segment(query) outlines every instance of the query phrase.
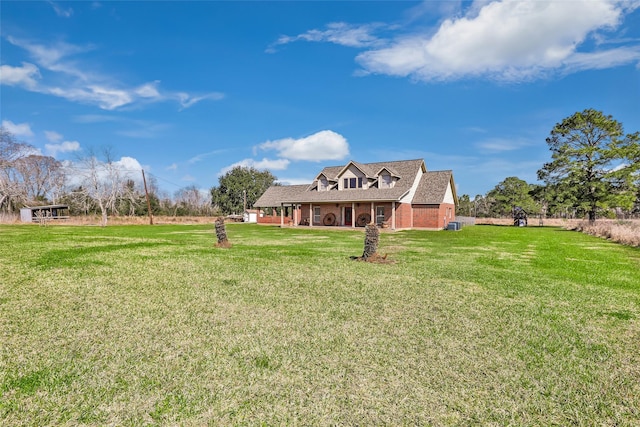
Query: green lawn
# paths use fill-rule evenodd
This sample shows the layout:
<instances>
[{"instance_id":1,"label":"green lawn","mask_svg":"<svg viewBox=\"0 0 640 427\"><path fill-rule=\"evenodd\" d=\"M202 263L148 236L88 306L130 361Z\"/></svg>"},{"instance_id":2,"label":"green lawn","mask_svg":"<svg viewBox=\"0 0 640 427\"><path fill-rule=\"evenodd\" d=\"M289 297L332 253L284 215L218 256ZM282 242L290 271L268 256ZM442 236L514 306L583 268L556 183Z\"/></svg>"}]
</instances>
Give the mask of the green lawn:
<instances>
[{"instance_id":1,"label":"green lawn","mask_svg":"<svg viewBox=\"0 0 640 427\"><path fill-rule=\"evenodd\" d=\"M228 224L227 228L232 249L216 249L213 224L97 227L0 225L0 425L412 425L515 425L640 426L640 250L557 228L477 226L454 232L407 231L381 234L380 249L393 263L374 264L349 260L363 253L364 232Z\"/></svg>"}]
</instances>

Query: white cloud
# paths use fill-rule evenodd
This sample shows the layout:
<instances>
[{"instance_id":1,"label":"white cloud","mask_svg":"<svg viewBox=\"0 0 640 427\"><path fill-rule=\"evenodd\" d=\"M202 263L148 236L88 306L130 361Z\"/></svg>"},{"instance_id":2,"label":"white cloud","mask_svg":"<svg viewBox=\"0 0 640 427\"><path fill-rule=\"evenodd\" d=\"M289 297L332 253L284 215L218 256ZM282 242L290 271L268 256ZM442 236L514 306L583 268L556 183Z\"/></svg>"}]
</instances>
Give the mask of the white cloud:
<instances>
[{"instance_id":1,"label":"white cloud","mask_svg":"<svg viewBox=\"0 0 640 427\"><path fill-rule=\"evenodd\" d=\"M135 89L135 93L139 96L145 98L157 98L161 96L157 88L160 82L155 80L154 82L145 84Z\"/></svg>"},{"instance_id":2,"label":"white cloud","mask_svg":"<svg viewBox=\"0 0 640 427\"><path fill-rule=\"evenodd\" d=\"M228 166L224 168L220 171L219 175L223 175L235 167L252 167L259 170L285 170L291 162L286 159L270 159L264 158L258 161L251 159L244 159L240 161Z\"/></svg>"},{"instance_id":3,"label":"white cloud","mask_svg":"<svg viewBox=\"0 0 640 427\"><path fill-rule=\"evenodd\" d=\"M313 180L313 178L280 178L276 181L284 185L297 185L310 184Z\"/></svg>"},{"instance_id":4,"label":"white cloud","mask_svg":"<svg viewBox=\"0 0 640 427\"><path fill-rule=\"evenodd\" d=\"M75 55L88 52L94 50L94 47L90 45L83 46L75 45L63 42L58 42L47 45L40 44L17 38L8 35L7 39L10 43L25 50L37 64L46 69L52 71L71 75L84 80L89 80L92 76L86 71L85 67L80 68L76 63L65 61L65 59Z\"/></svg>"},{"instance_id":5,"label":"white cloud","mask_svg":"<svg viewBox=\"0 0 640 427\"><path fill-rule=\"evenodd\" d=\"M293 160L302 160L318 162L328 160L341 160L349 155L349 146L346 139L341 135L335 132L328 130L323 130L312 135L298 139L288 138L272 141L268 141L259 145L258 148L264 150L275 150L281 158Z\"/></svg>"},{"instance_id":6,"label":"white cloud","mask_svg":"<svg viewBox=\"0 0 640 427\"><path fill-rule=\"evenodd\" d=\"M48 2L52 7L57 15L60 17L68 18L72 16L73 14L73 10L72 8L64 9L58 4L53 2L54 1L48 1Z\"/></svg>"},{"instance_id":7,"label":"white cloud","mask_svg":"<svg viewBox=\"0 0 640 427\"><path fill-rule=\"evenodd\" d=\"M119 161L113 162L123 170L130 172L141 171L143 168L141 164L139 163L137 159L127 156L123 156Z\"/></svg>"},{"instance_id":8,"label":"white cloud","mask_svg":"<svg viewBox=\"0 0 640 427\"><path fill-rule=\"evenodd\" d=\"M0 66L0 83L12 86L16 85L19 86L23 86L29 89L34 89L37 85L36 77L40 78L40 73L38 68L34 64L23 62L21 67L14 67L7 65Z\"/></svg>"},{"instance_id":9,"label":"white cloud","mask_svg":"<svg viewBox=\"0 0 640 427\"><path fill-rule=\"evenodd\" d=\"M214 92L207 94L199 96L192 96L184 92L180 92L169 96L173 98L177 99L183 109L189 108L199 102L207 99L214 100L221 100L224 98L224 94L219 92Z\"/></svg>"},{"instance_id":10,"label":"white cloud","mask_svg":"<svg viewBox=\"0 0 640 427\"><path fill-rule=\"evenodd\" d=\"M191 164L199 162L210 156L214 155L221 154L227 151L226 149L221 149L219 150L214 150L206 153L202 153L195 156L194 156L188 160L188 163Z\"/></svg>"},{"instance_id":11,"label":"white cloud","mask_svg":"<svg viewBox=\"0 0 640 427\"><path fill-rule=\"evenodd\" d=\"M178 169L178 165L175 163L174 163L170 165L165 168L165 170L176 170Z\"/></svg>"},{"instance_id":12,"label":"white cloud","mask_svg":"<svg viewBox=\"0 0 640 427\"><path fill-rule=\"evenodd\" d=\"M352 25L342 22L328 23L326 30L320 30L314 29L295 36L282 36L273 44L267 50L268 53L274 53L276 45L282 45L298 41L317 42L328 42L344 46L353 47L369 47L379 45L382 41L372 33L386 26L378 23L361 25Z\"/></svg>"},{"instance_id":13,"label":"white cloud","mask_svg":"<svg viewBox=\"0 0 640 427\"><path fill-rule=\"evenodd\" d=\"M59 153L74 152L80 150L80 146L79 142L75 141L65 141L58 144L45 144L45 148L50 155L56 157Z\"/></svg>"},{"instance_id":14,"label":"white cloud","mask_svg":"<svg viewBox=\"0 0 640 427\"><path fill-rule=\"evenodd\" d=\"M611 65L640 61L640 47L605 51L588 54L576 52L580 45L590 36L601 30L613 29L619 25L625 12L625 4L614 0L555 1L519 0L511 1L476 2L466 16L444 20L433 35L415 35L398 39L390 46L361 53L356 59L367 72L415 78L424 81L457 79L478 76L508 81L515 81L539 78L548 72L597 67L597 58L605 57Z\"/></svg>"},{"instance_id":15,"label":"white cloud","mask_svg":"<svg viewBox=\"0 0 640 427\"><path fill-rule=\"evenodd\" d=\"M263 158L262 160L256 161L252 160L251 165L257 169L285 170L291 162L286 159L271 159Z\"/></svg>"},{"instance_id":16,"label":"white cloud","mask_svg":"<svg viewBox=\"0 0 640 427\"><path fill-rule=\"evenodd\" d=\"M3 84L21 86L31 91L56 96L73 102L96 105L105 110L114 110L124 106L143 103L171 100L179 102L181 109L188 108L204 100L219 100L224 98L224 93L214 92L198 95L161 90L158 80L134 86L118 81L110 76L94 72L92 64L80 60L79 55L95 49L92 45L81 46L64 43L40 44L8 36L7 41L23 49L32 57L36 64L49 72L43 80L37 65L24 62L22 67L3 65L0 69Z\"/></svg>"},{"instance_id":17,"label":"white cloud","mask_svg":"<svg viewBox=\"0 0 640 427\"><path fill-rule=\"evenodd\" d=\"M125 90L112 89L95 85L91 85L83 87L66 87L68 88L53 87L43 90L42 92L51 94L76 102L96 104L101 108L107 110L112 110L131 103L134 101L130 92Z\"/></svg>"},{"instance_id":18,"label":"white cloud","mask_svg":"<svg viewBox=\"0 0 640 427\"><path fill-rule=\"evenodd\" d=\"M62 162L67 174L68 182L70 186L82 185L91 169L95 169L99 179L107 181L111 170L115 169L122 179L130 179L141 185L142 181L141 169L150 170L148 166L143 168L136 158L123 156L118 160L112 162L108 168L106 163L95 158L91 159L96 163L89 168L86 163L89 159L82 160L77 162L66 160Z\"/></svg>"},{"instance_id":19,"label":"white cloud","mask_svg":"<svg viewBox=\"0 0 640 427\"><path fill-rule=\"evenodd\" d=\"M6 130L12 134L17 137L30 137L34 135L31 129L29 124L27 123L16 124L11 121L7 120L3 120L2 125Z\"/></svg>"},{"instance_id":20,"label":"white cloud","mask_svg":"<svg viewBox=\"0 0 640 427\"><path fill-rule=\"evenodd\" d=\"M506 138L490 138L475 144L478 148L485 152L493 153L518 150L527 146L532 145L532 142L522 138L516 138L512 139Z\"/></svg>"},{"instance_id":21,"label":"white cloud","mask_svg":"<svg viewBox=\"0 0 640 427\"><path fill-rule=\"evenodd\" d=\"M62 140L63 136L60 134L54 131L44 131L46 139L51 142L56 143Z\"/></svg>"},{"instance_id":22,"label":"white cloud","mask_svg":"<svg viewBox=\"0 0 640 427\"><path fill-rule=\"evenodd\" d=\"M564 72L569 73L591 69L605 69L632 63L638 60L638 66L640 66L640 46L635 47L621 47L599 52L585 53L576 53L569 58L564 63Z\"/></svg>"}]
</instances>

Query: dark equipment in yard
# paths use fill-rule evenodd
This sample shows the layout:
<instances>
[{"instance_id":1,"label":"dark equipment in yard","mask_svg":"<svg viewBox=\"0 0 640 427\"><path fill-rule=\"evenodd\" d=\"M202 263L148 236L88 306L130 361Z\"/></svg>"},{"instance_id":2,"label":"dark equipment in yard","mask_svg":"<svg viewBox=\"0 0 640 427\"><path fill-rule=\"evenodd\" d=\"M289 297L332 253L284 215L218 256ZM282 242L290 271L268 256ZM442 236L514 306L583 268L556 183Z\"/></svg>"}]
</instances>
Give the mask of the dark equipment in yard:
<instances>
[{"instance_id":1,"label":"dark equipment in yard","mask_svg":"<svg viewBox=\"0 0 640 427\"><path fill-rule=\"evenodd\" d=\"M512 214L513 220L513 225L515 226L522 227L527 226L528 222L527 217L527 213L520 207L515 207L513 210Z\"/></svg>"}]
</instances>

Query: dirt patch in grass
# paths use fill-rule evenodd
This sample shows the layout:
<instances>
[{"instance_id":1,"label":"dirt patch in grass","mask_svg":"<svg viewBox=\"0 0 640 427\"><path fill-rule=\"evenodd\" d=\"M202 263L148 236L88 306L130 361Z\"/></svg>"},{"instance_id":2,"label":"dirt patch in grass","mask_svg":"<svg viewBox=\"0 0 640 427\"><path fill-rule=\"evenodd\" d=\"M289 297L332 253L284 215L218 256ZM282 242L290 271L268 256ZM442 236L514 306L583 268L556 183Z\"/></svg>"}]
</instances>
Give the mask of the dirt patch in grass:
<instances>
[{"instance_id":1,"label":"dirt patch in grass","mask_svg":"<svg viewBox=\"0 0 640 427\"><path fill-rule=\"evenodd\" d=\"M379 264L395 264L395 261L387 258L388 254L381 255L377 253L371 256L364 258L366 257L357 257L353 256L349 258L353 260L365 262Z\"/></svg>"}]
</instances>

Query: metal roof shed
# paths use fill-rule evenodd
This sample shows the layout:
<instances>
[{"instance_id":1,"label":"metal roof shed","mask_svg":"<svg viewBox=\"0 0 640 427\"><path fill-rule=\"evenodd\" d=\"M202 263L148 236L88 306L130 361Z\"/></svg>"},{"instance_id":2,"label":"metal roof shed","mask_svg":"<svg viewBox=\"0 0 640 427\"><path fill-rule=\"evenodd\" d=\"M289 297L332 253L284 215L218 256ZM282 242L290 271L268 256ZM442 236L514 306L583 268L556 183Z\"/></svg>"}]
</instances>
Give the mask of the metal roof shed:
<instances>
[{"instance_id":1,"label":"metal roof shed","mask_svg":"<svg viewBox=\"0 0 640 427\"><path fill-rule=\"evenodd\" d=\"M48 205L46 206L25 207L20 209L20 217L22 222L36 222L41 220L62 219L69 219L69 209L68 205Z\"/></svg>"}]
</instances>

